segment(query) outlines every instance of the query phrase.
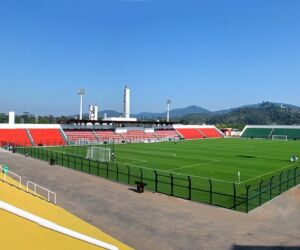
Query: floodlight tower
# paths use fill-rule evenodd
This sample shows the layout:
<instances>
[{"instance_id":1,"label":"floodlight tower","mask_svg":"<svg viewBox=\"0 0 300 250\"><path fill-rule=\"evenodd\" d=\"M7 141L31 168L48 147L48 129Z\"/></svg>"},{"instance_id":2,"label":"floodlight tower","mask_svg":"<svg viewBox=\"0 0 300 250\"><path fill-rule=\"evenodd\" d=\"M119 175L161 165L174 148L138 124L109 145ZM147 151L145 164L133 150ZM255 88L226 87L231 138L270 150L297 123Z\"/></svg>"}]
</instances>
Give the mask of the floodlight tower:
<instances>
[{"instance_id":1,"label":"floodlight tower","mask_svg":"<svg viewBox=\"0 0 300 250\"><path fill-rule=\"evenodd\" d=\"M166 103L167 103L167 122L169 122L170 118L170 107L171 101L169 98Z\"/></svg>"},{"instance_id":2,"label":"floodlight tower","mask_svg":"<svg viewBox=\"0 0 300 250\"><path fill-rule=\"evenodd\" d=\"M78 93L80 96L80 120L82 120L82 112L83 98L83 94L84 96L86 92L85 89L80 89L79 93Z\"/></svg>"},{"instance_id":3,"label":"floodlight tower","mask_svg":"<svg viewBox=\"0 0 300 250\"><path fill-rule=\"evenodd\" d=\"M124 89L124 108L123 117L127 119L131 118L130 117L130 90L127 85L126 85Z\"/></svg>"}]
</instances>

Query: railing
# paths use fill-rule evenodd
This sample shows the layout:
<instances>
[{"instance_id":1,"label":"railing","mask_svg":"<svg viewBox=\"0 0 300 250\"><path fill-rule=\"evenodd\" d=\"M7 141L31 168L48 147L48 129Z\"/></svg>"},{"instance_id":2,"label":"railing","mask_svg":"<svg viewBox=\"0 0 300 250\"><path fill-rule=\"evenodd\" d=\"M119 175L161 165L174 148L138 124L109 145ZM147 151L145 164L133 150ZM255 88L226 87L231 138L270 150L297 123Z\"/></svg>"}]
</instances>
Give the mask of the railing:
<instances>
[{"instance_id":1,"label":"railing","mask_svg":"<svg viewBox=\"0 0 300 250\"><path fill-rule=\"evenodd\" d=\"M4 168L0 166L0 170L3 175L3 181L6 182L7 182L7 174L9 174L14 177L18 179L19 184L19 188L22 189L22 180L21 176L18 175L13 172L10 171L5 169Z\"/></svg>"},{"instance_id":2,"label":"railing","mask_svg":"<svg viewBox=\"0 0 300 250\"><path fill-rule=\"evenodd\" d=\"M40 195L37 191L37 188L41 189L47 192L47 201L52 203L56 204L56 193L31 181L27 181L26 187L26 191L30 193L31 193L31 190L29 186L31 183L33 186L33 193L34 195L38 194L44 198L45 198L41 193ZM22 177L13 172L10 171L1 166L0 165L0 170L3 176L2 179L4 182L8 182L7 177L8 173L11 177L17 178L18 182L19 189L23 190L22 185ZM53 202L51 200L51 193L54 198L53 197ZM11 183L9 184L14 184L12 183Z\"/></svg>"},{"instance_id":3,"label":"railing","mask_svg":"<svg viewBox=\"0 0 300 250\"><path fill-rule=\"evenodd\" d=\"M285 171L279 171L260 178L241 183L229 182L217 180L210 178L183 175L173 172L141 167L137 165L118 162L105 163L86 159L85 155L79 156L80 151L76 150L72 152L61 152L41 147L21 147L16 149L18 153L24 154L69 168L131 185L135 185L136 181L147 182L147 189L172 196L179 197L184 199L196 201L239 211L247 212L261 205L279 195L283 192L300 183L300 177L299 164L295 164Z\"/></svg>"},{"instance_id":4,"label":"railing","mask_svg":"<svg viewBox=\"0 0 300 250\"><path fill-rule=\"evenodd\" d=\"M29 187L31 183L33 187L33 194L35 195L40 193L37 193L37 188L41 189L47 192L47 198L48 202L52 202L50 198L51 198L50 195L52 194L54 198L54 202L52 203L56 204L56 193L50 190L35 183L30 181L27 181L26 188L27 186L27 192L29 192L32 190Z\"/></svg>"}]
</instances>

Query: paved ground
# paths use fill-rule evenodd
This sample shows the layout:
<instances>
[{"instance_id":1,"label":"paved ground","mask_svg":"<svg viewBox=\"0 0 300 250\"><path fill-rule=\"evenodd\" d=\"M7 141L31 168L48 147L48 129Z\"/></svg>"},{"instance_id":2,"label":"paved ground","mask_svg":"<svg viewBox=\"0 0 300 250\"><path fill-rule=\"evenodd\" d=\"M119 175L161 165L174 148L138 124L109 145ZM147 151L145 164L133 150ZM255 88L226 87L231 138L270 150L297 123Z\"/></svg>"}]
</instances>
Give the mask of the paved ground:
<instances>
[{"instance_id":1,"label":"paved ground","mask_svg":"<svg viewBox=\"0 0 300 250\"><path fill-rule=\"evenodd\" d=\"M294 249L300 249L300 185L272 201L248 214L231 211L149 192L142 194L135 193L127 186L58 166L51 166L45 162L8 152L0 151L0 164L8 163L11 170L30 180L47 187L56 192L59 205L127 244L137 249L232 249L250 249L246 246L268 246L275 250L272 246L290 246Z\"/></svg>"}]
</instances>

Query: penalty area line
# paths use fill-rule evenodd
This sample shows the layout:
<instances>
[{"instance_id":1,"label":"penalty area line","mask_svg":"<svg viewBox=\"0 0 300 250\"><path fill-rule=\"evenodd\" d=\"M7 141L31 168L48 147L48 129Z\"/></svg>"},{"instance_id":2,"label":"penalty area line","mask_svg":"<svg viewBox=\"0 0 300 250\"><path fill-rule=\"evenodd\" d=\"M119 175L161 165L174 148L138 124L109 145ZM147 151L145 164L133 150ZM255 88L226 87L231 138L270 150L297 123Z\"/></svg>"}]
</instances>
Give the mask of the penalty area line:
<instances>
[{"instance_id":1,"label":"penalty area line","mask_svg":"<svg viewBox=\"0 0 300 250\"><path fill-rule=\"evenodd\" d=\"M225 183L231 184L234 182L232 181L227 181L219 179L212 178L199 176L183 174L176 172L163 170L159 169L155 169L147 167L136 165L134 164L121 162L115 161L117 163L125 164L131 166L143 169L145 169L149 170L162 172L170 174L175 174L180 176L189 177L187 176L200 179L215 181Z\"/></svg>"},{"instance_id":2,"label":"penalty area line","mask_svg":"<svg viewBox=\"0 0 300 250\"><path fill-rule=\"evenodd\" d=\"M280 171L287 168L292 166L298 163L294 163L292 164L286 165L286 166L280 169L275 170L264 174L250 179L244 181L239 183L240 184L238 185L243 184L250 181L260 178L267 175L271 174L275 172Z\"/></svg>"},{"instance_id":3,"label":"penalty area line","mask_svg":"<svg viewBox=\"0 0 300 250\"><path fill-rule=\"evenodd\" d=\"M141 160L133 158L126 157L120 156L116 156L119 158L128 159L129 160L133 160L137 162L147 163L146 162L148 161L144 160Z\"/></svg>"}]
</instances>

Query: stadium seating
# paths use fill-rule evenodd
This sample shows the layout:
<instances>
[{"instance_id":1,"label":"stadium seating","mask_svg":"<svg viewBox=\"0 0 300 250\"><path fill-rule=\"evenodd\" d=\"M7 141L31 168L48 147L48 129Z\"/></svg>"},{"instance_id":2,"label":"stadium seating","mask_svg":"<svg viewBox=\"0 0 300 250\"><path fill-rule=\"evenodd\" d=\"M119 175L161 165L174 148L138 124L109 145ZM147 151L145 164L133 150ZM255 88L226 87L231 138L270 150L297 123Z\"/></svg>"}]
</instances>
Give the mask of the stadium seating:
<instances>
[{"instance_id":1,"label":"stadium seating","mask_svg":"<svg viewBox=\"0 0 300 250\"><path fill-rule=\"evenodd\" d=\"M66 130L64 131L68 138L68 139L70 142L79 143L85 142L90 143L95 143L99 141L93 132L93 131L74 130L73 130Z\"/></svg>"},{"instance_id":2,"label":"stadium seating","mask_svg":"<svg viewBox=\"0 0 300 250\"><path fill-rule=\"evenodd\" d=\"M104 141L110 141L112 140L118 142L122 141L124 139L122 135L114 132L115 131L109 130L103 130L99 131L95 131L96 135L98 136L99 140L103 142Z\"/></svg>"},{"instance_id":3,"label":"stadium seating","mask_svg":"<svg viewBox=\"0 0 300 250\"><path fill-rule=\"evenodd\" d=\"M300 139L300 129L284 128L274 128L270 136L271 139L273 135L286 135L288 139Z\"/></svg>"},{"instance_id":4,"label":"stadium seating","mask_svg":"<svg viewBox=\"0 0 300 250\"><path fill-rule=\"evenodd\" d=\"M199 128L198 130L203 134L204 134L206 138L222 138L222 135L214 128Z\"/></svg>"},{"instance_id":5,"label":"stadium seating","mask_svg":"<svg viewBox=\"0 0 300 250\"><path fill-rule=\"evenodd\" d=\"M175 130L157 130L156 129L155 134L158 138L171 138L169 139L177 138L179 137Z\"/></svg>"},{"instance_id":6,"label":"stadium seating","mask_svg":"<svg viewBox=\"0 0 300 250\"><path fill-rule=\"evenodd\" d=\"M128 130L127 132L122 134L122 135L126 140L137 141L152 139L156 138L156 136L152 133L146 133L142 130Z\"/></svg>"},{"instance_id":7,"label":"stadium seating","mask_svg":"<svg viewBox=\"0 0 300 250\"><path fill-rule=\"evenodd\" d=\"M49 146L60 145L64 145L66 144L60 133L61 132L57 129L29 129L29 131L32 137L33 141L35 145L42 145Z\"/></svg>"},{"instance_id":8,"label":"stadium seating","mask_svg":"<svg viewBox=\"0 0 300 250\"><path fill-rule=\"evenodd\" d=\"M30 146L31 144L31 143L25 129L0 129L0 142L1 146L4 146L8 144L18 146Z\"/></svg>"},{"instance_id":9,"label":"stadium seating","mask_svg":"<svg viewBox=\"0 0 300 250\"><path fill-rule=\"evenodd\" d=\"M257 127L259 128L246 128L246 129L241 136L241 137L248 138L268 138L272 130L272 128L261 128Z\"/></svg>"},{"instance_id":10,"label":"stadium seating","mask_svg":"<svg viewBox=\"0 0 300 250\"><path fill-rule=\"evenodd\" d=\"M203 134L200 133L197 129L193 128L177 128L176 130L186 139L199 139L204 138Z\"/></svg>"}]
</instances>

